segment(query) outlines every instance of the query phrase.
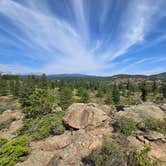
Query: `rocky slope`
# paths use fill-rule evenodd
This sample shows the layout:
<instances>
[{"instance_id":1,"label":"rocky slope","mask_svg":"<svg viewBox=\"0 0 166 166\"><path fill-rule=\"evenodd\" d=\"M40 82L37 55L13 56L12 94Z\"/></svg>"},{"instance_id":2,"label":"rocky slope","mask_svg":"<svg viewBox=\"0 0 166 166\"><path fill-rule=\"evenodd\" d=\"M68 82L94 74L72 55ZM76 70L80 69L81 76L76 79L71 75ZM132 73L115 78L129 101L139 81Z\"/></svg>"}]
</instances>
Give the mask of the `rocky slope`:
<instances>
[{"instance_id":1,"label":"rocky slope","mask_svg":"<svg viewBox=\"0 0 166 166\"><path fill-rule=\"evenodd\" d=\"M41 141L33 143L31 143L32 151L25 162L17 164L17 166L34 166L32 165L41 166L51 165L62 166L76 166L81 165L81 159L87 155L91 153L91 151L101 146L104 136L111 136L112 130L109 124L110 124L111 118L101 109L101 107L95 104L74 104L69 107L64 118L64 122L67 126L77 130L66 131L63 135L51 137ZM104 111L110 112L109 108L104 107Z\"/></svg>"},{"instance_id":2,"label":"rocky slope","mask_svg":"<svg viewBox=\"0 0 166 166\"><path fill-rule=\"evenodd\" d=\"M122 118L129 118L133 120L138 126L138 130L133 134L127 137L129 147L140 149L147 145L151 148L149 155L152 159L157 159L161 161L163 166L166 165L166 133L149 129L147 131L145 121L150 123L150 119L162 121L166 118L166 105L157 105L153 103L146 103L126 108L122 111L117 112L116 110L113 111L107 106L100 105L91 103L89 104L75 103L70 106L66 112L64 118L64 123L68 130L66 130L64 134L57 136L52 136L43 140L35 142L31 142L30 146L32 150L24 162L16 164L19 166L76 166L83 165L82 158L88 156L91 152L97 148L102 146L104 137L106 137L112 140L114 136L120 134L113 129L113 124L117 119ZM4 130L0 130L0 137L5 137L11 139L14 137L13 132L17 130L20 126L21 127L23 115L18 111L7 110L3 112L0 116L0 122L7 121L10 119L15 119L11 123L8 129Z\"/></svg>"},{"instance_id":3,"label":"rocky slope","mask_svg":"<svg viewBox=\"0 0 166 166\"><path fill-rule=\"evenodd\" d=\"M160 105L160 106L153 103L145 103L143 104L139 104L139 105L126 108L122 111L115 113L114 119L124 118L133 120L137 125L139 129L132 135L127 137L128 141L129 141L129 145L135 148L140 149L144 147L145 146L149 146L150 148L149 156L153 159L161 161L161 165L165 166L166 164L166 131L166 109L165 105ZM164 129L160 133L160 126ZM155 131L156 128L159 131ZM159 125L161 122L162 126ZM148 125L148 128L145 126Z\"/></svg>"}]
</instances>

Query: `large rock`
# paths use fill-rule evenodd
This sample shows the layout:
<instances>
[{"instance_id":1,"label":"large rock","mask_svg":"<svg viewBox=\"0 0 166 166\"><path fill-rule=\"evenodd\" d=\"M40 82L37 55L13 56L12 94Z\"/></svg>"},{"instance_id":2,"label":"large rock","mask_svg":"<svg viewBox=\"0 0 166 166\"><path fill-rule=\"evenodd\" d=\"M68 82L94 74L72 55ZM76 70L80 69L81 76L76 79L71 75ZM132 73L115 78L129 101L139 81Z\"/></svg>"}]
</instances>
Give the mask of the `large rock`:
<instances>
[{"instance_id":1,"label":"large rock","mask_svg":"<svg viewBox=\"0 0 166 166\"><path fill-rule=\"evenodd\" d=\"M161 160L161 165L164 166L166 165L166 143L164 143L157 141L159 142L151 142L150 145L151 143L150 149L151 147L151 152L150 150L149 155L151 158L158 159L160 162Z\"/></svg>"},{"instance_id":2,"label":"large rock","mask_svg":"<svg viewBox=\"0 0 166 166\"><path fill-rule=\"evenodd\" d=\"M144 148L144 143L138 140L136 137L132 136L128 136L127 139L129 143L129 147L133 147L139 150L145 149Z\"/></svg>"},{"instance_id":3,"label":"large rock","mask_svg":"<svg viewBox=\"0 0 166 166\"><path fill-rule=\"evenodd\" d=\"M106 125L95 128L92 130L82 129L74 131L66 131L64 134L57 136L50 137L40 141L31 143L30 146L32 150L31 152L25 161L21 163L18 163L17 166L80 166L81 164L81 159L87 156L95 149L102 146L103 140L106 136L111 137L112 133L112 129L107 123L103 123Z\"/></svg>"},{"instance_id":4,"label":"large rock","mask_svg":"<svg viewBox=\"0 0 166 166\"><path fill-rule=\"evenodd\" d=\"M115 114L115 119L118 118L122 117L127 118L129 118L133 120L138 123L142 122L147 119L153 119L160 120L164 120L165 117L166 119L166 115L156 104L150 103L143 103L145 104L140 104L136 106L134 106L124 109L124 111L120 111Z\"/></svg>"},{"instance_id":5,"label":"large rock","mask_svg":"<svg viewBox=\"0 0 166 166\"><path fill-rule=\"evenodd\" d=\"M100 125L109 118L106 113L102 110L95 106L95 104L89 104L77 103L73 103L68 109L65 116L64 117L64 123L69 126L76 129L82 129L87 127L90 126L96 127Z\"/></svg>"},{"instance_id":6,"label":"large rock","mask_svg":"<svg viewBox=\"0 0 166 166\"><path fill-rule=\"evenodd\" d=\"M144 135L144 137L151 141L162 140L166 139L165 138L164 134L154 131L150 131Z\"/></svg>"}]
</instances>

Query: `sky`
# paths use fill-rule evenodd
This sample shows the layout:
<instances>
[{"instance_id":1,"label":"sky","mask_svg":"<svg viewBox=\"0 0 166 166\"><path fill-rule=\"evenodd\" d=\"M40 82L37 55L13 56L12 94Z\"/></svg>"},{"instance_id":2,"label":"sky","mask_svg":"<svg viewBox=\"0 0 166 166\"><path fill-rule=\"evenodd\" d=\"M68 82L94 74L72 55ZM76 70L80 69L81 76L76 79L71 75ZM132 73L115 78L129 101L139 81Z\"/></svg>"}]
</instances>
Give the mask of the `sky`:
<instances>
[{"instance_id":1,"label":"sky","mask_svg":"<svg viewBox=\"0 0 166 166\"><path fill-rule=\"evenodd\" d=\"M92 75L100 75L104 76L118 74L144 74L148 75L157 73L166 72L166 0L0 0L0 72L25 74L32 73L44 73L49 74L76 73Z\"/></svg>"}]
</instances>

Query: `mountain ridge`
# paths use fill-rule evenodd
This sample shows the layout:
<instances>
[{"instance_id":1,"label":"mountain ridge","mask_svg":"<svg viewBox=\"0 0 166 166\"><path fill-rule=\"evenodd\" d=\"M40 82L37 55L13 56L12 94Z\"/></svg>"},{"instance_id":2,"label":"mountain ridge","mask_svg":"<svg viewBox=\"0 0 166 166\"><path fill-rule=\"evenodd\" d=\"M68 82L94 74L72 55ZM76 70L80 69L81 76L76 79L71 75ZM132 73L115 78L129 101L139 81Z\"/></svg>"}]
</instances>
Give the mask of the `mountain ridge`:
<instances>
[{"instance_id":1,"label":"mountain ridge","mask_svg":"<svg viewBox=\"0 0 166 166\"><path fill-rule=\"evenodd\" d=\"M166 78L166 72L163 72L161 73L149 75L137 74L118 74L110 76L106 76L92 75L84 74L74 73L70 74L66 73L62 74L49 74L46 76L50 79L78 79L76 78L81 79L85 79L83 78L92 79L111 79L115 80L113 79L129 78L156 78L161 79ZM33 75L39 77L43 74L29 73L31 74L14 74L2 72L0 72L0 75L17 75L22 78L24 78L28 76L29 75Z\"/></svg>"}]
</instances>

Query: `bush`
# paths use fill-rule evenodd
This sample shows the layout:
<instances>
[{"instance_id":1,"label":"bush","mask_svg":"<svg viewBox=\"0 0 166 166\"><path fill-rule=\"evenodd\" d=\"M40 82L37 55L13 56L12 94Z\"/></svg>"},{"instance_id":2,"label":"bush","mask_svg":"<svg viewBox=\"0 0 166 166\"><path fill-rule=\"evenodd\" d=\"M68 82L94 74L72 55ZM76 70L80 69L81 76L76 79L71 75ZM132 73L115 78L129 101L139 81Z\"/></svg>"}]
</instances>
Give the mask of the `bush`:
<instances>
[{"instance_id":1,"label":"bush","mask_svg":"<svg viewBox=\"0 0 166 166\"><path fill-rule=\"evenodd\" d=\"M111 166L109 165L118 166L123 164L121 163L126 163L127 159L126 153L126 148L124 148L125 144L121 146L117 141L118 140L109 141L105 140L102 148L99 148L93 151L92 152L89 156L83 159L83 162L85 165L88 164L92 166Z\"/></svg>"},{"instance_id":2,"label":"bush","mask_svg":"<svg viewBox=\"0 0 166 166\"><path fill-rule=\"evenodd\" d=\"M132 134L132 133L136 131L137 127L136 128L136 124L132 119L124 118L120 118L119 120L118 118L114 124L114 126L118 128L120 131L122 133L128 136Z\"/></svg>"},{"instance_id":3,"label":"bush","mask_svg":"<svg viewBox=\"0 0 166 166\"><path fill-rule=\"evenodd\" d=\"M145 145L144 149L140 150L142 151L134 150L129 153L128 160L128 165L131 166L158 166L160 165L160 161L156 160L149 159L151 158L148 155L149 150L150 152L150 148L146 146Z\"/></svg>"},{"instance_id":4,"label":"bush","mask_svg":"<svg viewBox=\"0 0 166 166\"><path fill-rule=\"evenodd\" d=\"M30 152L30 148L27 145L28 141L28 137L27 136L23 136L21 137L6 143L0 147L0 165L3 166L12 166L16 164L18 162L24 161L26 155Z\"/></svg>"},{"instance_id":5,"label":"bush","mask_svg":"<svg viewBox=\"0 0 166 166\"><path fill-rule=\"evenodd\" d=\"M64 114L63 112L58 112L55 114L51 114L44 116L40 119L39 118L33 119L26 119L24 120L24 124L22 128L18 131L19 135L25 134L29 134L31 136L32 140L39 140L48 137L50 135L59 135L63 133L65 129L63 125L62 119Z\"/></svg>"}]
</instances>

